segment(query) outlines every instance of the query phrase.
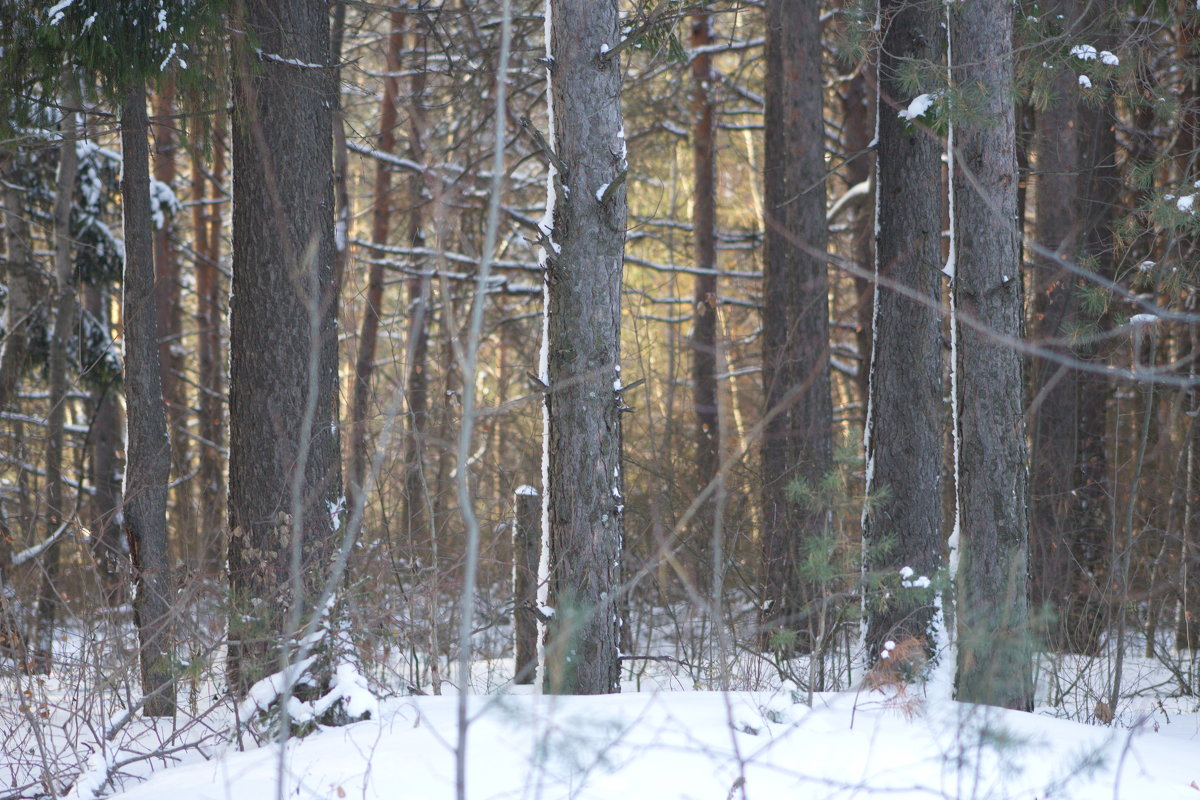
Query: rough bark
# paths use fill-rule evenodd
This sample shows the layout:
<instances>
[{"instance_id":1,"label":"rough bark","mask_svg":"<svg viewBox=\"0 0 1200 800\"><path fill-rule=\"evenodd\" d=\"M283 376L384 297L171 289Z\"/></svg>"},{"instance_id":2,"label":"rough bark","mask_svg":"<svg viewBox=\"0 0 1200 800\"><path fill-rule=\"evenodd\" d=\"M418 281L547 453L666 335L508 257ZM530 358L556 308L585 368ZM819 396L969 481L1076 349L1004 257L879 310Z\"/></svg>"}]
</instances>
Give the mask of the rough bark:
<instances>
[{"instance_id":1,"label":"rough bark","mask_svg":"<svg viewBox=\"0 0 1200 800\"><path fill-rule=\"evenodd\" d=\"M957 615L959 635L957 695L960 700L1020 709L1032 707L1032 653L1028 614L1028 497L1021 357L1001 338L1020 336L1022 305L1020 273L1012 51L1013 8L1006 0L974 0L952 8L950 33L953 50L952 83L973 104L970 112L955 120L954 209L956 268L954 287L959 313L978 325L960 324L957 368L959 387L961 533Z\"/></svg>"},{"instance_id":2,"label":"rough bark","mask_svg":"<svg viewBox=\"0 0 1200 800\"><path fill-rule=\"evenodd\" d=\"M513 528L513 570L515 682L519 684L533 684L537 663L537 618L533 612L537 603L538 568L541 542L541 499L534 488L526 486L518 489L515 495L515 508Z\"/></svg>"},{"instance_id":3,"label":"rough bark","mask_svg":"<svg viewBox=\"0 0 1200 800\"><path fill-rule=\"evenodd\" d=\"M796 643L801 651L813 647L820 627L817 590L798 572L809 548L816 547L831 524L828 506L819 496L811 503L797 503L789 490L801 482L816 489L832 468L832 410L829 367L825 200L820 28L818 4L767 0L765 150L770 155L764 170L765 241L764 246L763 375L767 420L762 441L763 519L763 645L770 645L774 630L784 628L798 632Z\"/></svg>"},{"instance_id":4,"label":"rough bark","mask_svg":"<svg viewBox=\"0 0 1200 800\"><path fill-rule=\"evenodd\" d=\"M881 107L877 164L878 230L878 276L887 283L876 284L877 315L871 381L868 493L880 492L878 503L868 506L865 534L870 568L894 573L907 566L918 576L936 577L942 562L941 492L943 389L943 342L941 330L941 232L945 208L940 192L911 190L912 186L940 186L942 145L919 119L909 122L897 114L919 90L906 89L900 73L907 63L938 63L944 47L941 6L932 2L915 4L905 0L885 0L881 6L885 33L878 67ZM937 630L932 591L904 588L870 612L867 636L868 653L873 661L887 640L921 639L932 658Z\"/></svg>"},{"instance_id":5,"label":"rough bark","mask_svg":"<svg viewBox=\"0 0 1200 800\"><path fill-rule=\"evenodd\" d=\"M620 41L618 3L614 0L550 0L550 77L554 132L551 145L566 170L553 177L554 209L546 256L549 391L545 399L549 423L547 503L550 547L549 603L557 610L546 658L549 689L555 693L593 694L619 691L619 619L616 601L620 583L623 518L620 436L620 293L627 208L623 179L626 166L620 97L621 75L619 60L602 52Z\"/></svg>"},{"instance_id":6,"label":"rough bark","mask_svg":"<svg viewBox=\"0 0 1200 800\"><path fill-rule=\"evenodd\" d=\"M696 275L694 281L693 326L689 343L692 353L693 407L697 423L695 436L696 450L697 486L704 487L716 478L720 463L720 444L717 372L717 279L716 160L713 92L716 80L710 53L702 51L691 62L691 94L694 193L693 206L694 247L696 267L712 273ZM698 516L689 548L691 574L702 597L707 595L708 578L712 570L710 551L716 501L710 501ZM692 17L690 42L693 48L703 48L712 42L712 18L706 7Z\"/></svg>"},{"instance_id":7,"label":"rough bark","mask_svg":"<svg viewBox=\"0 0 1200 800\"><path fill-rule=\"evenodd\" d=\"M342 507L337 414L337 359L332 168L332 129L335 88L330 68L329 7L325 0L248 0L239 9L238 28L247 33L235 41L233 129L233 299L230 327L230 369L229 564L233 606L230 617L231 684L242 691L277 667L294 613L307 614L328 577ZM316 668L316 683L328 683L328 665L323 659Z\"/></svg>"},{"instance_id":8,"label":"rough bark","mask_svg":"<svg viewBox=\"0 0 1200 800\"><path fill-rule=\"evenodd\" d=\"M121 130L123 160L122 187L125 253L123 312L125 339L124 383L127 419L127 432L123 522L132 557L135 623L138 629L142 687L148 698L142 710L150 716L173 716L175 708L170 625L171 602L171 578L167 550L166 510L170 455L160 373L149 169L148 123L144 82L131 79L123 92Z\"/></svg>"}]
</instances>

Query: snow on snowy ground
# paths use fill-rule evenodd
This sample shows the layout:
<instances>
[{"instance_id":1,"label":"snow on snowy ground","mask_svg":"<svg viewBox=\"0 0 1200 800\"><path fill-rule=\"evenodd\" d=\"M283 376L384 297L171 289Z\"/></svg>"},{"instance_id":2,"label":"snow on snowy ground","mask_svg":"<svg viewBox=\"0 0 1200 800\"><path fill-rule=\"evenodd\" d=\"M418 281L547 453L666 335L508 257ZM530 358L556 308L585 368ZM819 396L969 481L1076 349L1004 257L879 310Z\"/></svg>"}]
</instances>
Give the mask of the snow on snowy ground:
<instances>
[{"instance_id":1,"label":"snow on snowy ground","mask_svg":"<svg viewBox=\"0 0 1200 800\"><path fill-rule=\"evenodd\" d=\"M594 697L552 697L527 693L471 697L468 788L469 798L621 798L715 798L734 797L830 800L837 798L1071 798L1105 800L1197 800L1200 796L1200 716L1173 717L1171 725L1102 728L1036 715L931 700L911 719L879 694L832 693L819 695L812 710L783 693L657 692ZM398 698L383 704L380 719L324 731L287 745L285 798L453 798L454 790L455 696ZM119 797L129 800L264 800L275 796L279 764L278 744L240 753L231 744L208 761L164 770Z\"/></svg>"}]
</instances>

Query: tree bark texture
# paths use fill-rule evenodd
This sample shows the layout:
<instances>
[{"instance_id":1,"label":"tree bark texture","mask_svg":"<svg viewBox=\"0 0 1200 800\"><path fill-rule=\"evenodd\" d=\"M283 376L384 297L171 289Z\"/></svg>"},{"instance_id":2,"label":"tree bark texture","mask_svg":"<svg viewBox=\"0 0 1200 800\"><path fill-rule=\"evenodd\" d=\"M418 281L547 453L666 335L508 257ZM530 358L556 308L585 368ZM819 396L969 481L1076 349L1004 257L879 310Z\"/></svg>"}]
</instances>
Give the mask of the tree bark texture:
<instances>
[{"instance_id":1,"label":"tree bark texture","mask_svg":"<svg viewBox=\"0 0 1200 800\"><path fill-rule=\"evenodd\" d=\"M907 121L898 114L920 90L906 89L900 73L909 62L938 64L944 48L942 5L935 2L913 3L908 0L884 0L881 6L884 34L878 70L881 97L877 169L878 235L876 246L879 283L875 287L877 308L870 389L869 496L879 490L879 501L868 506L866 533L869 568L893 573L907 566L918 576L935 577L941 568L943 547L941 482L944 403L941 316L941 232L945 211L942 195L934 191L913 192L911 186L940 186L943 148L938 137L917 120ZM932 591L904 587L869 615L867 642L869 656L873 661L887 640L921 639L932 658L936 632Z\"/></svg>"},{"instance_id":2,"label":"tree bark texture","mask_svg":"<svg viewBox=\"0 0 1200 800\"><path fill-rule=\"evenodd\" d=\"M956 269L954 288L959 316L972 319L977 325L960 324L957 369L959 384L961 535L958 581L958 698L964 701L1028 710L1032 704L1032 652L1028 610L1028 497L1021 358L1002 337L1017 338L1021 331L1022 302L1020 273L1012 51L1013 6L1006 0L970 0L951 9L952 84L973 107L955 121L954 206Z\"/></svg>"},{"instance_id":3,"label":"tree bark texture","mask_svg":"<svg viewBox=\"0 0 1200 800\"><path fill-rule=\"evenodd\" d=\"M763 645L771 645L772 632L783 627L798 633L796 643L802 651L812 648L819 628L817 591L799 573L808 549L817 545L830 526L830 510L821 497L806 505L795 501L790 491L799 481L816 490L832 468L832 409L829 372L825 184L819 9L815 3L767 0L765 150L769 155L764 171L764 246L763 375L767 421L762 441L763 518Z\"/></svg>"},{"instance_id":4,"label":"tree bark texture","mask_svg":"<svg viewBox=\"0 0 1200 800\"><path fill-rule=\"evenodd\" d=\"M135 622L138 628L143 692L149 696L143 710L148 716L173 716L175 705L170 627L171 579L167 550L166 510L170 455L160 373L149 169L148 124L144 83L131 79L122 98L123 206L125 250L123 313L125 336L125 390L127 421L126 464L123 519L133 564Z\"/></svg>"},{"instance_id":5,"label":"tree bark texture","mask_svg":"<svg viewBox=\"0 0 1200 800\"><path fill-rule=\"evenodd\" d=\"M537 618L533 612L537 605L537 588L541 541L541 498L532 487L524 486L516 491L513 530L513 571L515 684L530 684L534 682L537 663Z\"/></svg>"},{"instance_id":6,"label":"tree bark texture","mask_svg":"<svg viewBox=\"0 0 1200 800\"><path fill-rule=\"evenodd\" d=\"M546 656L549 690L559 693L593 694L619 691L619 620L616 594L620 589L623 519L620 434L620 294L627 206L623 179L626 165L621 106L621 74L619 60L602 52L620 42L617 0L550 0L550 78L554 133L551 145L566 170L553 176L554 207L552 229L545 232L548 329L548 516L550 547L549 602L556 610Z\"/></svg>"},{"instance_id":7,"label":"tree bark texture","mask_svg":"<svg viewBox=\"0 0 1200 800\"><path fill-rule=\"evenodd\" d=\"M692 96L691 100L694 190L693 221L696 268L712 272L696 274L694 282L693 327L689 343L692 351L693 406L697 421L696 438L697 487L704 487L716 478L720 465L720 445L717 360L718 283L717 279L716 156L713 94L716 82L711 53L701 51L691 61ZM711 573L711 542L715 501L710 501L698 516L689 545L691 572L701 596L707 596L708 577ZM693 48L703 48L712 42L712 19L706 7L692 17L690 42Z\"/></svg>"},{"instance_id":8,"label":"tree bark texture","mask_svg":"<svg viewBox=\"0 0 1200 800\"><path fill-rule=\"evenodd\" d=\"M342 504L337 416L337 340L334 265L332 128L335 87L329 63L329 11L327 0L248 0L239 9L246 36L235 42L233 130L233 272L230 375L229 562L233 606L230 619L230 656L233 685L242 691L276 669L281 648L288 648L288 620L294 611L309 613L329 574ZM299 478L299 515L294 514L293 478ZM299 576L291 568L293 548L299 548ZM319 684L330 676L317 674Z\"/></svg>"}]
</instances>

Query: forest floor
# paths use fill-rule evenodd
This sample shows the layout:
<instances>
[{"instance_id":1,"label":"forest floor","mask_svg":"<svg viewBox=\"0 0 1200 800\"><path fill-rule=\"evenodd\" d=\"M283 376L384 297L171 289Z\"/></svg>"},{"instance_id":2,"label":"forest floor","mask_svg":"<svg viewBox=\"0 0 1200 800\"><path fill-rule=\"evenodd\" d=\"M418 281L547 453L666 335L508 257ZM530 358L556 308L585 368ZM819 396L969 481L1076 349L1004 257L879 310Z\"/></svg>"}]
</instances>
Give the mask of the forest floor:
<instances>
[{"instance_id":1,"label":"forest floor","mask_svg":"<svg viewBox=\"0 0 1200 800\"><path fill-rule=\"evenodd\" d=\"M1200 800L1200 698L1179 695L1169 671L1156 661L1129 656L1124 664L1123 701L1113 726L1087 725L1112 673L1104 660L1041 659L1038 710L1030 714L951 702L942 687L816 693L811 709L793 683L761 691L702 692L668 663L654 664L618 696L554 697L506 684L512 662L499 659L478 663L470 710L466 796L474 799L634 798L726 798L820 800L835 798L1077 798L1081 800ZM180 683L180 713L175 721L125 720L131 684L103 680L87 636L64 638L64 670L42 679L0 674L0 799L46 797L193 800L268 800L272 798L372 798L430 800L455 797L456 695L381 697L372 719L344 727L324 729L286 744L258 743L247 729L237 736L232 706L200 680Z\"/></svg>"}]
</instances>

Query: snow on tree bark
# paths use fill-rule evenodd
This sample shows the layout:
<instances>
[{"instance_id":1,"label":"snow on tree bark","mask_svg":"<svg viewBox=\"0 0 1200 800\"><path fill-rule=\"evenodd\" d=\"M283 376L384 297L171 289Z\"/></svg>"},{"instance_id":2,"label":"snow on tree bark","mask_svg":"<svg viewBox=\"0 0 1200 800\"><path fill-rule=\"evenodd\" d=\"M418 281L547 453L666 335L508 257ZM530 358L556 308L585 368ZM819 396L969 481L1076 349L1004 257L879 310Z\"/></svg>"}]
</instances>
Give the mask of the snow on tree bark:
<instances>
[{"instance_id":1,"label":"snow on tree bark","mask_svg":"<svg viewBox=\"0 0 1200 800\"><path fill-rule=\"evenodd\" d=\"M554 154L567 169L555 176L552 218L545 243L548 298L548 460L549 602L556 610L546 646L546 680L551 692L591 694L619 691L619 631L618 604L623 527L620 431L620 294L627 210L623 177L626 166L621 107L621 71L618 59L605 53L620 41L618 4L613 0L548 0Z\"/></svg>"},{"instance_id":2,"label":"snow on tree bark","mask_svg":"<svg viewBox=\"0 0 1200 800\"><path fill-rule=\"evenodd\" d=\"M906 107L912 93L900 74L906 63L938 63L945 42L935 4L916 5L904 0L884 0L880 8L885 34L880 52L877 181L878 222L876 275L887 282L876 286L876 311L871 351L868 492L883 490L877 505L868 505L865 530L870 569L896 571L909 566L917 575L936 576L942 561L941 495L943 380L941 317L941 230L945 208L939 192L912 192L911 185L940 185L942 144L919 120L907 121L896 112ZM872 662L886 640L922 639L931 656L935 654L937 613L927 593L905 589L882 608L868 609L867 647Z\"/></svg>"}]
</instances>

